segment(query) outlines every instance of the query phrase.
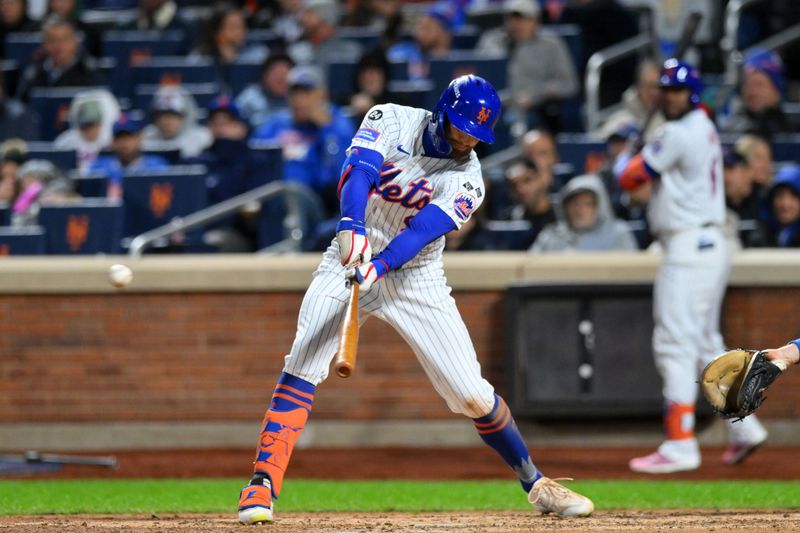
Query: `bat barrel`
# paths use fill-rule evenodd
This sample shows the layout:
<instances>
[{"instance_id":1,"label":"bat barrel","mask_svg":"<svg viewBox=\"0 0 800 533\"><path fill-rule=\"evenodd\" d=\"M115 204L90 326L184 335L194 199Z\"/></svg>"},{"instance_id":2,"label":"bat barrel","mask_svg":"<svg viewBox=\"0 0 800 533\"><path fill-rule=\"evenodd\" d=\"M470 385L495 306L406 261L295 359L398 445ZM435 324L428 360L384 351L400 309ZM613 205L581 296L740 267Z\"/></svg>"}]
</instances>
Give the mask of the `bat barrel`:
<instances>
[{"instance_id":1,"label":"bat barrel","mask_svg":"<svg viewBox=\"0 0 800 533\"><path fill-rule=\"evenodd\" d=\"M359 332L358 329L358 303L359 287L358 283L351 284L351 292L344 319L341 328L338 349L334 365L334 370L339 377L348 378L353 372L355 365Z\"/></svg>"}]
</instances>

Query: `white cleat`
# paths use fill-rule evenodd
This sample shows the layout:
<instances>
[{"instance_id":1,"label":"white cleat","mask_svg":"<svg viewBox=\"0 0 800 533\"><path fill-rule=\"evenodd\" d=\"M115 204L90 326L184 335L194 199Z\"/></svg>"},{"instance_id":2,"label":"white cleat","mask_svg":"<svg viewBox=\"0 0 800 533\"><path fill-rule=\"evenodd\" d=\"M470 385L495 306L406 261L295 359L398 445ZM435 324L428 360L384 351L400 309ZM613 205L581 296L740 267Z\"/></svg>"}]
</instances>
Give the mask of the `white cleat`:
<instances>
[{"instance_id":1,"label":"white cleat","mask_svg":"<svg viewBox=\"0 0 800 533\"><path fill-rule=\"evenodd\" d=\"M533 486L528 496L529 501L535 509L545 514L552 513L562 517L587 517L593 512L594 508L593 502L588 498L577 493L558 483L554 480L543 476Z\"/></svg>"},{"instance_id":2,"label":"white cleat","mask_svg":"<svg viewBox=\"0 0 800 533\"><path fill-rule=\"evenodd\" d=\"M246 525L272 522L273 518L271 484L269 479L263 479L263 484L249 485L243 488L240 494L238 513L238 518L241 523Z\"/></svg>"},{"instance_id":3,"label":"white cleat","mask_svg":"<svg viewBox=\"0 0 800 533\"><path fill-rule=\"evenodd\" d=\"M240 523L247 525L253 525L272 522L273 518L272 509L261 507L254 507L248 509L242 510L238 512L238 516Z\"/></svg>"},{"instance_id":4,"label":"white cleat","mask_svg":"<svg viewBox=\"0 0 800 533\"><path fill-rule=\"evenodd\" d=\"M694 470L700 467L701 460L699 455L690 455L689 456L672 458L657 451L649 455L632 459L629 463L630 469L635 472L653 474L663 474Z\"/></svg>"}]
</instances>

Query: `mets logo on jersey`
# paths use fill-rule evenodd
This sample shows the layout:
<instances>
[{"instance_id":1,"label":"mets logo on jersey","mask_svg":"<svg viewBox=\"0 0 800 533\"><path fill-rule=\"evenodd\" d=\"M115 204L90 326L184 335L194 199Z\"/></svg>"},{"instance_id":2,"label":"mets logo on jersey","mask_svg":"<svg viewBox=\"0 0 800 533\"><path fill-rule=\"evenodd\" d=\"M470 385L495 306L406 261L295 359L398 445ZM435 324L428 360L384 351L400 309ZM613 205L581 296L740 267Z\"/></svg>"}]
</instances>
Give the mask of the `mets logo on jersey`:
<instances>
[{"instance_id":1,"label":"mets logo on jersey","mask_svg":"<svg viewBox=\"0 0 800 533\"><path fill-rule=\"evenodd\" d=\"M491 114L491 110L490 110L485 107L481 107L481 109L478 114L476 118L478 124L481 125L485 123L489 118Z\"/></svg>"},{"instance_id":2,"label":"mets logo on jersey","mask_svg":"<svg viewBox=\"0 0 800 533\"><path fill-rule=\"evenodd\" d=\"M474 210L476 206L476 200L473 196L463 193L459 193L454 200L454 212L461 220L466 221Z\"/></svg>"}]
</instances>

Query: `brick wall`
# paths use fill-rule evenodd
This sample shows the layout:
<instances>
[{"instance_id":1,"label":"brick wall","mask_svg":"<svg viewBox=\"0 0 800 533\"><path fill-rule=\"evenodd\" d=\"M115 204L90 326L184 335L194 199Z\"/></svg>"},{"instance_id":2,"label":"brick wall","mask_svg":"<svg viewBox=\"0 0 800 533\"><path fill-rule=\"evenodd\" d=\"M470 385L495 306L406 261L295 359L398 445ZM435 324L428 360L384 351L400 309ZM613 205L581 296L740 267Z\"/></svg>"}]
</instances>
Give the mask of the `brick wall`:
<instances>
[{"instance_id":1,"label":"brick wall","mask_svg":"<svg viewBox=\"0 0 800 533\"><path fill-rule=\"evenodd\" d=\"M301 294L294 292L250 294L230 293L0 296L0 422L89 421L251 420L260 418L293 337ZM337 419L396 418L439 419L451 416L400 337L380 320L371 319L362 331L357 372L347 381L332 377L320 388L314 418ZM800 316L797 305L800 288L732 288L726 300L724 327L729 346L774 347L800 332ZM456 299L467 324L487 378L504 392L504 310L502 292L457 292ZM782 378L763 410L766 417L793 417L800 412L800 369Z\"/></svg>"}]
</instances>

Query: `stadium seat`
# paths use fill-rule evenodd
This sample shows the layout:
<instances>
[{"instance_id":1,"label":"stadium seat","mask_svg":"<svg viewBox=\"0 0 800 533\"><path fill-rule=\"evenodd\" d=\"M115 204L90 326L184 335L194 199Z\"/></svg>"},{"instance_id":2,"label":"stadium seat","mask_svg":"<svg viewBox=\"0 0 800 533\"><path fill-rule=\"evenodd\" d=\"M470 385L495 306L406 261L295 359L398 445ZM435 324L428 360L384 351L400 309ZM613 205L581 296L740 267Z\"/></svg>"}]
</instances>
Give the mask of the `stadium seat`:
<instances>
[{"instance_id":1,"label":"stadium seat","mask_svg":"<svg viewBox=\"0 0 800 533\"><path fill-rule=\"evenodd\" d=\"M53 141L57 135L68 128L68 115L70 103L76 94L91 89L95 89L99 87L59 87L57 88L35 88L31 90L30 104L32 108L37 110L40 117L41 133L41 139L45 141Z\"/></svg>"},{"instance_id":2,"label":"stadium seat","mask_svg":"<svg viewBox=\"0 0 800 533\"><path fill-rule=\"evenodd\" d=\"M606 143L596 138L583 134L558 134L557 139L559 158L562 163L569 163L573 168L576 175L595 170L599 162L605 161L606 155Z\"/></svg>"},{"instance_id":3,"label":"stadium seat","mask_svg":"<svg viewBox=\"0 0 800 533\"><path fill-rule=\"evenodd\" d=\"M219 87L216 83L190 83L181 85L194 97L199 109L206 109L212 100L221 93ZM133 97L133 108L141 110L145 112L149 110L153 97L160 87L159 85L140 85L135 88L135 93Z\"/></svg>"},{"instance_id":4,"label":"stadium seat","mask_svg":"<svg viewBox=\"0 0 800 533\"><path fill-rule=\"evenodd\" d=\"M389 64L390 77L390 81L399 81L408 80L408 61L390 61Z\"/></svg>"},{"instance_id":5,"label":"stadium seat","mask_svg":"<svg viewBox=\"0 0 800 533\"><path fill-rule=\"evenodd\" d=\"M171 165L179 165L183 160L181 156L181 151L178 149L157 149L153 148L153 149L144 150L141 152L145 155L154 155L160 157L164 159Z\"/></svg>"},{"instance_id":6,"label":"stadium seat","mask_svg":"<svg viewBox=\"0 0 800 533\"><path fill-rule=\"evenodd\" d=\"M40 226L35 226L31 227L0 227L0 257L12 255L41 255L46 253L45 230Z\"/></svg>"},{"instance_id":7,"label":"stadium seat","mask_svg":"<svg viewBox=\"0 0 800 533\"><path fill-rule=\"evenodd\" d=\"M42 44L42 36L40 32L15 32L8 34L5 38L5 56L3 59L15 61L21 70L24 70L29 64L33 62L33 54Z\"/></svg>"},{"instance_id":8,"label":"stadium seat","mask_svg":"<svg viewBox=\"0 0 800 533\"><path fill-rule=\"evenodd\" d=\"M125 96L133 96L136 87L140 85L185 84L213 83L217 80L217 74L213 62L206 58L194 57L190 58L168 56L170 57L154 57L132 67L130 73L130 83L126 89Z\"/></svg>"},{"instance_id":9,"label":"stadium seat","mask_svg":"<svg viewBox=\"0 0 800 533\"><path fill-rule=\"evenodd\" d=\"M557 25L547 25L543 26L543 32L547 34L556 35L562 38L567 46L579 76L582 76L585 69L585 65L583 61L583 43L582 34L579 26L572 24L559 24Z\"/></svg>"},{"instance_id":10,"label":"stadium seat","mask_svg":"<svg viewBox=\"0 0 800 533\"><path fill-rule=\"evenodd\" d=\"M108 180L107 176L98 174L84 175L86 176L76 175L71 176L75 190L80 196L87 198L105 198L107 194L107 190Z\"/></svg>"},{"instance_id":11,"label":"stadium seat","mask_svg":"<svg viewBox=\"0 0 800 533\"><path fill-rule=\"evenodd\" d=\"M113 30L103 33L101 41L101 56L114 58L119 66L126 70L131 67L156 56L175 56L185 52L185 37L182 30L172 30L163 32L155 31L125 30Z\"/></svg>"},{"instance_id":12,"label":"stadium seat","mask_svg":"<svg viewBox=\"0 0 800 533\"><path fill-rule=\"evenodd\" d=\"M481 34L481 30L479 27L472 25L462 26L453 36L452 48L456 50L473 50L480 38Z\"/></svg>"},{"instance_id":13,"label":"stadium seat","mask_svg":"<svg viewBox=\"0 0 800 533\"><path fill-rule=\"evenodd\" d=\"M349 101L349 97L353 95L357 62L331 62L328 68L328 89L330 97L334 101Z\"/></svg>"},{"instance_id":14,"label":"stadium seat","mask_svg":"<svg viewBox=\"0 0 800 533\"><path fill-rule=\"evenodd\" d=\"M350 27L341 27L337 29L336 36L337 38L356 42L360 44L363 50L369 50L378 46L381 36L381 32L370 28Z\"/></svg>"},{"instance_id":15,"label":"stadium seat","mask_svg":"<svg viewBox=\"0 0 800 533\"><path fill-rule=\"evenodd\" d=\"M21 69L15 60L0 60L0 67L5 85L4 92L9 95L15 95L17 90L18 82Z\"/></svg>"},{"instance_id":16,"label":"stadium seat","mask_svg":"<svg viewBox=\"0 0 800 533\"><path fill-rule=\"evenodd\" d=\"M425 109L431 100L434 84L431 80L411 80L407 81L391 81L388 85L388 91L397 96L397 101L406 105Z\"/></svg>"},{"instance_id":17,"label":"stadium seat","mask_svg":"<svg viewBox=\"0 0 800 533\"><path fill-rule=\"evenodd\" d=\"M322 202L317 194L309 188L296 184L301 187L301 192L287 191L282 195L265 201L260 212L258 231L258 248L262 249L288 238L290 234L298 229L302 232L300 247L302 251L309 251L319 238L317 231L323 219L324 208ZM298 207L299 219L294 221L287 219L290 203Z\"/></svg>"},{"instance_id":18,"label":"stadium seat","mask_svg":"<svg viewBox=\"0 0 800 533\"><path fill-rule=\"evenodd\" d=\"M198 165L169 167L167 170L149 171L145 174L128 174L123 179L123 193L125 217L124 235L129 238L154 228L168 223L175 217L186 216L207 206L206 167Z\"/></svg>"},{"instance_id":19,"label":"stadium seat","mask_svg":"<svg viewBox=\"0 0 800 533\"><path fill-rule=\"evenodd\" d=\"M63 171L69 171L77 168L77 155L75 150L56 149L51 142L28 142L28 146L27 159L43 159L51 162Z\"/></svg>"},{"instance_id":20,"label":"stadium seat","mask_svg":"<svg viewBox=\"0 0 800 533\"><path fill-rule=\"evenodd\" d=\"M492 58L479 55L473 52L453 51L444 59L435 59L430 61L430 79L434 82L434 86L431 98L436 99L454 78L467 74L476 74L489 80L498 91L506 88L507 83L507 57ZM433 108L435 101L431 101L429 109Z\"/></svg>"},{"instance_id":21,"label":"stadium seat","mask_svg":"<svg viewBox=\"0 0 800 533\"><path fill-rule=\"evenodd\" d=\"M281 48L284 46L283 38L272 30L264 29L252 29L247 32L247 36L246 40L247 44L262 44L266 46L270 49Z\"/></svg>"},{"instance_id":22,"label":"stadium seat","mask_svg":"<svg viewBox=\"0 0 800 533\"><path fill-rule=\"evenodd\" d=\"M234 63L227 67L227 79L230 86L231 94L237 95L250 84L259 82L262 62L251 62L240 61Z\"/></svg>"},{"instance_id":23,"label":"stadium seat","mask_svg":"<svg viewBox=\"0 0 800 533\"><path fill-rule=\"evenodd\" d=\"M800 134L789 134L785 135L778 135L774 137L771 144L773 152L773 160L778 161L792 161L800 163Z\"/></svg>"},{"instance_id":24,"label":"stadium seat","mask_svg":"<svg viewBox=\"0 0 800 533\"><path fill-rule=\"evenodd\" d=\"M248 145L253 155L257 162L257 167L263 171L255 183L261 185L277 179L282 179L283 173L283 160L282 151L279 145L273 141L250 141Z\"/></svg>"},{"instance_id":25,"label":"stadium seat","mask_svg":"<svg viewBox=\"0 0 800 533\"><path fill-rule=\"evenodd\" d=\"M91 198L63 205L43 206L38 214L38 221L46 230L46 249L48 254L68 255L106 253L119 253L123 222L123 210L119 201Z\"/></svg>"}]
</instances>

